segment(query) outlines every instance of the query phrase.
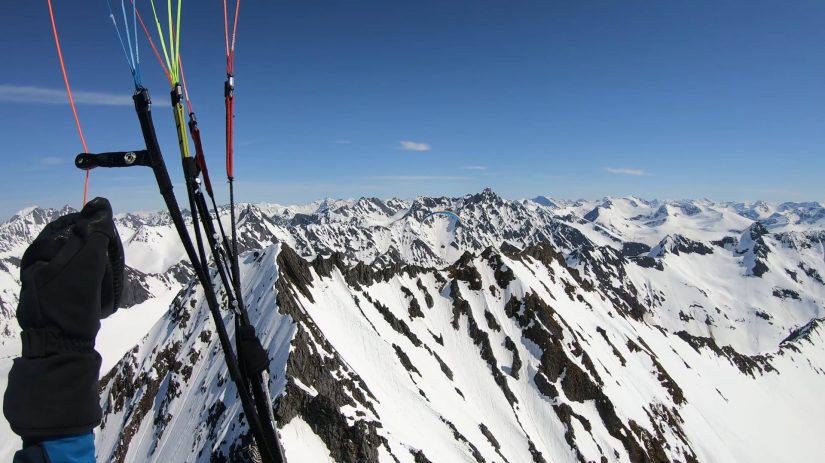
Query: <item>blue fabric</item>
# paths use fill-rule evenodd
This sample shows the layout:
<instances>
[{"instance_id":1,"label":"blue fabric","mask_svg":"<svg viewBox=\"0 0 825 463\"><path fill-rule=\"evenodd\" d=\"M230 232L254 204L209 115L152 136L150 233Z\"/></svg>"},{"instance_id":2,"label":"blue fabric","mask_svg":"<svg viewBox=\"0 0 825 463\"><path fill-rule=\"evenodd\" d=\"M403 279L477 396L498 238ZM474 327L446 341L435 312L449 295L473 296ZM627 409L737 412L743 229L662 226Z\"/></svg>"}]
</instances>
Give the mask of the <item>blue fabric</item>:
<instances>
[{"instance_id":1,"label":"blue fabric","mask_svg":"<svg viewBox=\"0 0 825 463\"><path fill-rule=\"evenodd\" d=\"M91 463L95 462L95 456L94 437L92 432L83 435L51 439L43 440L41 444L47 453L51 463Z\"/></svg>"}]
</instances>

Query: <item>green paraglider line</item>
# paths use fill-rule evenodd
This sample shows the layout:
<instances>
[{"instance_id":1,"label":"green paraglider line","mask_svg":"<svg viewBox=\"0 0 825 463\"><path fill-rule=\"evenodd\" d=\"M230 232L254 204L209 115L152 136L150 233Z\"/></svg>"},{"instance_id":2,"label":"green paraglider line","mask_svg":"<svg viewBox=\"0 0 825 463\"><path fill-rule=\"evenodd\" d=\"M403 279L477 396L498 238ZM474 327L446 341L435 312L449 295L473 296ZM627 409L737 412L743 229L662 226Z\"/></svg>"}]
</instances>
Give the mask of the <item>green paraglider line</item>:
<instances>
[{"instance_id":1,"label":"green paraglider line","mask_svg":"<svg viewBox=\"0 0 825 463\"><path fill-rule=\"evenodd\" d=\"M204 197L200 190L199 174L203 174L211 196L197 124L188 94L180 83L184 80L180 48L181 0L167 0L167 31L163 28L153 0L150 2L163 56L157 49L136 7L136 0L130 0L133 9L131 31L126 13L125 0L120 0L124 19L125 41L108 0L107 3L117 36L136 85L136 90L133 98L146 149L93 154L88 153L74 105L72 107L84 150L75 160L75 165L86 171L87 186L89 169L96 167L119 167L142 166L152 168L157 184L196 276L204 290L205 298L213 319L231 380L236 386L243 412L257 447L255 459L267 463L284 463L285 459L278 434L269 389L268 356L250 321L241 297L236 247L231 254L224 254ZM139 59L137 48L137 19L143 29L172 87L171 98L197 249L190 235L173 191L173 186L157 138L151 114L151 100L147 89L140 84ZM233 349L209 269L199 217L202 219L207 240L235 317L237 356ZM185 129L183 104L184 96L190 111L190 127L197 136L196 145L200 170L191 155ZM73 102L58 39L51 2L48 0L50 17L69 99ZM230 58L234 56L234 40L236 33L233 29ZM236 277L234 282L227 276L231 268ZM233 266L226 265L229 257L235 259ZM236 28L238 7L236 2L234 27ZM243 328L245 335L242 341L238 334ZM225 233L221 230L224 245L226 245ZM172 3L178 4L173 11ZM233 240L235 234L233 217ZM212 201L218 214L213 196Z\"/></svg>"}]
</instances>

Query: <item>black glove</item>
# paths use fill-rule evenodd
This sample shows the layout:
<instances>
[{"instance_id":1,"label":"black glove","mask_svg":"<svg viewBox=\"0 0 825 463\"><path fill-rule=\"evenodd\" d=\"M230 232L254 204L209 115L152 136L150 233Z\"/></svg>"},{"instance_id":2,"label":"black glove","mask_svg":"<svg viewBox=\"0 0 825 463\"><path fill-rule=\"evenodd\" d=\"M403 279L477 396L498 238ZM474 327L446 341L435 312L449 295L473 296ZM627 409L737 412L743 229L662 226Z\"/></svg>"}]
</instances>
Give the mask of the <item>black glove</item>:
<instances>
[{"instance_id":1,"label":"black glove","mask_svg":"<svg viewBox=\"0 0 825 463\"><path fill-rule=\"evenodd\" d=\"M18 321L22 329L22 356L15 359L9 375L4 401L4 413L15 433L24 437L71 435L89 432L100 423L101 415L98 392L98 382L101 358L93 348L101 320L115 311L122 291L124 274L123 247L113 221L111 206L106 198L95 198L78 213L68 214L47 225L23 255L21 266L21 290L17 313Z\"/></svg>"}]
</instances>

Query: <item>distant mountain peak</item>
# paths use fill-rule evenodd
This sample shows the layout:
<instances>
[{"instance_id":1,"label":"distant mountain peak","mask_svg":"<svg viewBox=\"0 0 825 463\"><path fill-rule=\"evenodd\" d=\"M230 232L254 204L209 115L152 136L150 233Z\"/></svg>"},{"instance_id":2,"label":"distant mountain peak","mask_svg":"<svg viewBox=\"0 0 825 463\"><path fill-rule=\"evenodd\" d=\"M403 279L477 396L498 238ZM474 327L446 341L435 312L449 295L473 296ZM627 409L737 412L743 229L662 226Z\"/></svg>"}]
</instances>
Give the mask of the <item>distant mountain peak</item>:
<instances>
[{"instance_id":1,"label":"distant mountain peak","mask_svg":"<svg viewBox=\"0 0 825 463\"><path fill-rule=\"evenodd\" d=\"M648 201L633 196L585 200L510 200L488 189L457 197L327 199L304 205L245 203L236 205L242 283L250 317L270 357L272 405L289 461L381 462L474 461L518 462L639 461L772 461L778 454L764 450L776 444L780 456L795 461L815 461L820 453L818 432L825 422L818 404L825 362L821 301L825 285L825 228L811 202L763 205L704 201ZM120 461L245 461L251 437L221 355L214 327L167 213L124 213L116 218L127 256L127 308L114 320L104 320L99 345L104 357L122 359L101 381L104 424L96 434L98 459ZM31 209L12 224L0 224L0 343L18 353L19 328L13 319L19 285L19 257L50 216ZM766 416L784 416L792 409L799 428L779 420L752 421L754 406ZM453 218L424 219L438 210L450 210L461 216L461 225ZM112 337L133 336L140 345L111 347ZM218 218L228 225L229 208L221 205ZM0 433L11 433L0 419Z\"/></svg>"}]
</instances>

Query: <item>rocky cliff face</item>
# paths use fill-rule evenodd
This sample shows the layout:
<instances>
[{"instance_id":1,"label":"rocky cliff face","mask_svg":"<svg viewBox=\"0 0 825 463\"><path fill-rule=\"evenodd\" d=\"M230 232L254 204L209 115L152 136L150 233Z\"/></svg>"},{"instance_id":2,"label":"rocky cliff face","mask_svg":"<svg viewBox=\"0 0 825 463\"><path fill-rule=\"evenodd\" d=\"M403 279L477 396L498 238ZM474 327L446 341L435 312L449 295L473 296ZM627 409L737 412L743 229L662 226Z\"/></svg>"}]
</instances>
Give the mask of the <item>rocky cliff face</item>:
<instances>
[{"instance_id":1,"label":"rocky cliff face","mask_svg":"<svg viewBox=\"0 0 825 463\"><path fill-rule=\"evenodd\" d=\"M793 461L815 459L823 450L817 435L825 408L819 396L825 385L825 294L823 249L820 230L810 222L803 231L752 220L765 213L807 218L818 216L806 202L804 214L761 203L752 205L713 204L705 201L668 203L616 198L599 202L509 201L488 190L460 198L419 198L413 201L388 200L326 201L313 208L244 205L239 215L245 300L271 360L273 406L289 461L382 462ZM136 256L130 263L133 300L153 296L158 287L184 286L158 324L100 381L105 420L96 440L101 461L249 461L251 440L199 287L188 281L186 268L172 261L174 233L162 217L129 216L120 223L128 253L165 252L161 257ZM461 220L427 216L432 209L456 211ZM231 336L231 315L224 313Z\"/></svg>"},{"instance_id":2,"label":"rocky cliff face","mask_svg":"<svg viewBox=\"0 0 825 463\"><path fill-rule=\"evenodd\" d=\"M668 330L650 321L649 305L634 313L612 301L617 297L567 264L558 250L547 244L504 253L491 247L478 255L468 253L451 266L441 269L402 264L392 268L345 264L339 256L307 260L285 245L271 247L244 265L245 285L256 325L270 352L273 380L270 386L287 456L293 461L336 461L353 462L376 461L715 461L721 454L736 461L765 460L762 451L779 449L764 441L744 449L723 438L730 433L745 437L782 432L782 420L746 425L743 409L758 405L767 418L786 408L797 409L799 394L812 399L825 381L821 321L813 321L762 354L747 355L707 337ZM130 352L102 383L107 418L98 442L104 459L124 461L164 460L187 461L244 459L249 437L233 387L228 381L211 321L197 290L187 289L142 345ZM801 456L818 445L795 438Z\"/></svg>"}]
</instances>

